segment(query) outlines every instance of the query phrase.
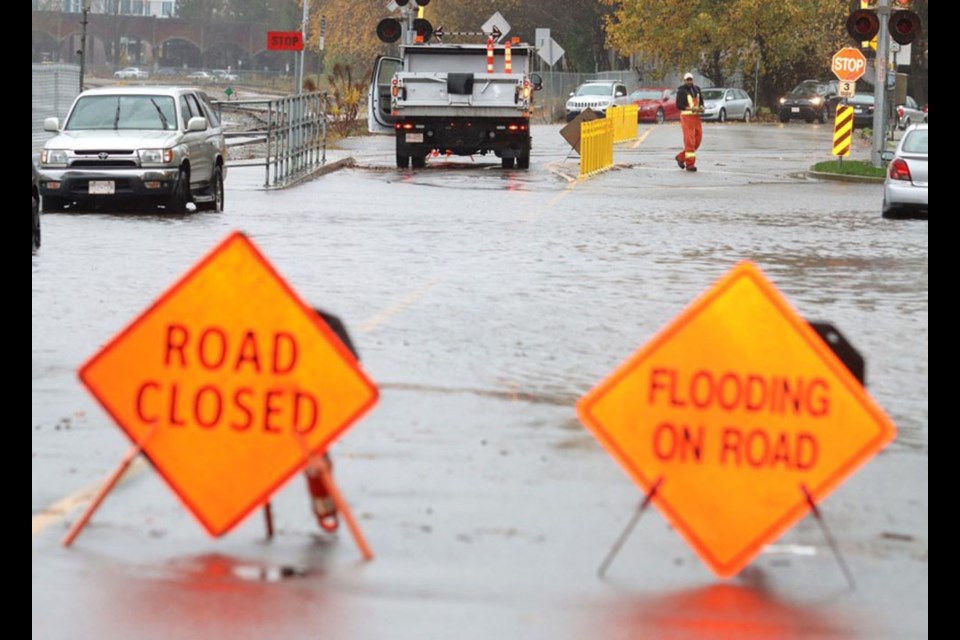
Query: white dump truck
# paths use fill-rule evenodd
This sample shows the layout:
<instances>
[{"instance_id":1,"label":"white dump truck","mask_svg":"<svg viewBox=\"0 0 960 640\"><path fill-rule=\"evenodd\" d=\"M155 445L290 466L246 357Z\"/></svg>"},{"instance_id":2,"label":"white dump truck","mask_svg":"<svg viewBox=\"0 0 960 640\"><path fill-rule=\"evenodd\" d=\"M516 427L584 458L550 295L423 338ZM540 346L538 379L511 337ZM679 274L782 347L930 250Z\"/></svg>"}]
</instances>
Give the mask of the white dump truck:
<instances>
[{"instance_id":1,"label":"white dump truck","mask_svg":"<svg viewBox=\"0 0 960 640\"><path fill-rule=\"evenodd\" d=\"M400 45L401 57L379 57L375 65L368 100L368 119L370 132L392 131L395 135L397 167L422 168L431 153L463 156L484 155L491 152L501 159L502 168L529 168L531 146L530 119L533 110L534 92L542 87L540 75L530 72L531 59L536 50L531 44L495 43L491 40L484 44L449 44L437 43Z\"/></svg>"}]
</instances>

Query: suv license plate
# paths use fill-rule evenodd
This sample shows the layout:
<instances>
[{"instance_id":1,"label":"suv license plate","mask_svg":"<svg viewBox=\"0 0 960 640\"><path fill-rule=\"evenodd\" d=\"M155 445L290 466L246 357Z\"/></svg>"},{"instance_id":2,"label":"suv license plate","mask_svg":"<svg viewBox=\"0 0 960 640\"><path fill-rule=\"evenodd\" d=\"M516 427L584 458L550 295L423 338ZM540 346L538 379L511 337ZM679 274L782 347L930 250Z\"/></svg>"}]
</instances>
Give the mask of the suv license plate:
<instances>
[{"instance_id":1,"label":"suv license plate","mask_svg":"<svg viewBox=\"0 0 960 640\"><path fill-rule=\"evenodd\" d=\"M799 113L800 112L800 108L798 107L792 107L791 110L791 112L795 113Z\"/></svg>"},{"instance_id":2,"label":"suv license plate","mask_svg":"<svg viewBox=\"0 0 960 640\"><path fill-rule=\"evenodd\" d=\"M423 133L405 133L405 141L408 143L423 143Z\"/></svg>"},{"instance_id":3,"label":"suv license plate","mask_svg":"<svg viewBox=\"0 0 960 640\"><path fill-rule=\"evenodd\" d=\"M91 194L100 194L111 195L115 193L115 185L114 181L100 181L90 180L88 188L88 192Z\"/></svg>"}]
</instances>

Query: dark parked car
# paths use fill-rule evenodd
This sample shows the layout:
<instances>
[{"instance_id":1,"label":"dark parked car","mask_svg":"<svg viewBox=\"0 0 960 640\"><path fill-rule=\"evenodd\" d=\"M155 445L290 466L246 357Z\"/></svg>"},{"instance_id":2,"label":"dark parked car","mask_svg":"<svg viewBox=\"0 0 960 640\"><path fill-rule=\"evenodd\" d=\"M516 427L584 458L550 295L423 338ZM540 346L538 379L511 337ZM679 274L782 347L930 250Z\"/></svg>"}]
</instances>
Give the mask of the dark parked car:
<instances>
[{"instance_id":1,"label":"dark parked car","mask_svg":"<svg viewBox=\"0 0 960 640\"><path fill-rule=\"evenodd\" d=\"M793 119L803 119L806 123L811 123L815 120L821 123L825 123L834 116L836 106L839 101L837 82L833 80L827 81L805 80L792 89L786 96L780 99L779 118L780 122L787 122Z\"/></svg>"},{"instance_id":2,"label":"dark parked car","mask_svg":"<svg viewBox=\"0 0 960 640\"><path fill-rule=\"evenodd\" d=\"M847 105L853 107L853 120L854 128L872 128L875 108L875 99L873 94L857 94L847 99Z\"/></svg>"},{"instance_id":3,"label":"dark parked car","mask_svg":"<svg viewBox=\"0 0 960 640\"><path fill-rule=\"evenodd\" d=\"M33 226L32 249L34 253L40 248L41 242L41 225L39 200L38 173L36 168L36 164L32 161L32 206Z\"/></svg>"}]
</instances>

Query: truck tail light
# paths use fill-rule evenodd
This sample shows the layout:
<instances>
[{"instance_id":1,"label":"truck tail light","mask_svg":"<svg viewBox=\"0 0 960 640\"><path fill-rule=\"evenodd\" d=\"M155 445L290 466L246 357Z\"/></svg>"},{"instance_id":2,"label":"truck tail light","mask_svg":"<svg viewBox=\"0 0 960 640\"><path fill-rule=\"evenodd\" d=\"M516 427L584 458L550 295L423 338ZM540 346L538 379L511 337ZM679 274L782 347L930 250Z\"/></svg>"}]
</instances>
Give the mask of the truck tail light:
<instances>
[{"instance_id":1,"label":"truck tail light","mask_svg":"<svg viewBox=\"0 0 960 640\"><path fill-rule=\"evenodd\" d=\"M912 177L907 163L903 159L899 158L891 162L889 169L889 177L894 180L899 180L912 181Z\"/></svg>"},{"instance_id":2,"label":"truck tail light","mask_svg":"<svg viewBox=\"0 0 960 640\"><path fill-rule=\"evenodd\" d=\"M904 110L903 107L897 107L897 114L899 119L902 119L904 114Z\"/></svg>"},{"instance_id":3,"label":"truck tail light","mask_svg":"<svg viewBox=\"0 0 960 640\"><path fill-rule=\"evenodd\" d=\"M391 82L391 95L394 97L398 97L399 93L399 89L398 82L394 77Z\"/></svg>"}]
</instances>

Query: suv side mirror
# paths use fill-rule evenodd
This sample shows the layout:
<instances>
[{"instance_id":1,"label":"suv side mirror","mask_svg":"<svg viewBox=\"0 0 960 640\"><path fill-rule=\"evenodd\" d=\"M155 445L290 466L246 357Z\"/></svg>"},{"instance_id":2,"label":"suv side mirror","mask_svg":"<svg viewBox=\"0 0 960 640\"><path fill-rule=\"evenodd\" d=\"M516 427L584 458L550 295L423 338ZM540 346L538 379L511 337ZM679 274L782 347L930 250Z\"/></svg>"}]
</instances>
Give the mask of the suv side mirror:
<instances>
[{"instance_id":1,"label":"suv side mirror","mask_svg":"<svg viewBox=\"0 0 960 640\"><path fill-rule=\"evenodd\" d=\"M881 152L881 159L885 162L889 162L893 160L895 155L893 151L889 150L885 150Z\"/></svg>"},{"instance_id":2,"label":"suv side mirror","mask_svg":"<svg viewBox=\"0 0 960 640\"><path fill-rule=\"evenodd\" d=\"M49 117L44 120L43 127L45 131L57 133L59 130L59 122L57 117Z\"/></svg>"},{"instance_id":3,"label":"suv side mirror","mask_svg":"<svg viewBox=\"0 0 960 640\"><path fill-rule=\"evenodd\" d=\"M203 131L207 129L207 122L205 118L200 116L195 116L190 118L187 127L187 131Z\"/></svg>"}]
</instances>

